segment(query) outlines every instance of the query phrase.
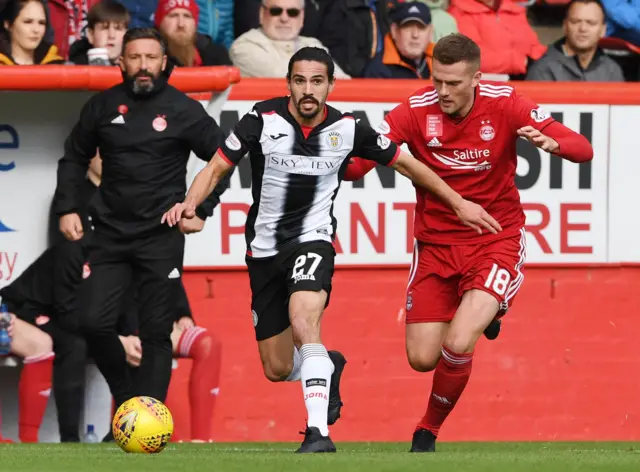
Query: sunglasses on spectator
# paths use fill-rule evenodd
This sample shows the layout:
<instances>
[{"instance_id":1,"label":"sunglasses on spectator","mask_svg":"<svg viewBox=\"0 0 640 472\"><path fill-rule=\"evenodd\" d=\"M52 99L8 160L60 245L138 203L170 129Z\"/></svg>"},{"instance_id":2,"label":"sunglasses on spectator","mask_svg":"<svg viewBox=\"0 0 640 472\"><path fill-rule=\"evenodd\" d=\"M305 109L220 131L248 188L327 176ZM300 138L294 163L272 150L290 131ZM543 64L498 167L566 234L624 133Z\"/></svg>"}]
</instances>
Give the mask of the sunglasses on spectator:
<instances>
[{"instance_id":1,"label":"sunglasses on spectator","mask_svg":"<svg viewBox=\"0 0 640 472\"><path fill-rule=\"evenodd\" d=\"M281 16L284 11L286 11L287 15L292 18L298 17L302 10L297 8L289 8L285 9L281 7L267 7L263 5L264 8L267 9L270 15L276 17Z\"/></svg>"}]
</instances>

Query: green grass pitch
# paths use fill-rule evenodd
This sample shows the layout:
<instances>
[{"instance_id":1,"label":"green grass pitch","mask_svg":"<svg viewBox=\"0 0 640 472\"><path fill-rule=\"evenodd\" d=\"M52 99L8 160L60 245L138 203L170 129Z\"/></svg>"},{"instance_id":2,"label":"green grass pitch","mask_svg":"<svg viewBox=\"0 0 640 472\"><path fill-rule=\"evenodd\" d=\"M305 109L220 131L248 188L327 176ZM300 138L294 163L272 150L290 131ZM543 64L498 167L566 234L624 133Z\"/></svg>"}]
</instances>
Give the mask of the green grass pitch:
<instances>
[{"instance_id":1,"label":"green grass pitch","mask_svg":"<svg viewBox=\"0 0 640 472\"><path fill-rule=\"evenodd\" d=\"M5 472L134 472L202 472L206 471L225 472L316 472L385 472L390 471L415 472L521 472L528 471L543 472L640 471L640 443L446 443L438 444L437 454L410 454L406 452L409 446L405 443L337 443L338 454L293 455L298 444L290 443L228 443L196 445L192 444L170 444L162 453L155 455L136 455L124 453L114 445L63 445L59 444L15 445L0 445L0 471Z\"/></svg>"}]
</instances>

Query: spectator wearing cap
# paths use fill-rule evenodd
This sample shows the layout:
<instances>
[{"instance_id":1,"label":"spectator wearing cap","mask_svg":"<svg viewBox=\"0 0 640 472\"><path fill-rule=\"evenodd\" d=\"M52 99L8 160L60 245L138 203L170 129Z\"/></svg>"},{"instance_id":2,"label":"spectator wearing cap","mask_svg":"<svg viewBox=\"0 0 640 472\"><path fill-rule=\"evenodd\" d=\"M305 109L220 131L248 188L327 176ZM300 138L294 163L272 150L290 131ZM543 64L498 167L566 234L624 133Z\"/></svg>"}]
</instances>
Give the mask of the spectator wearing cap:
<instances>
[{"instance_id":1,"label":"spectator wearing cap","mask_svg":"<svg viewBox=\"0 0 640 472\"><path fill-rule=\"evenodd\" d=\"M178 66L194 67L203 66L233 65L225 47L214 43L210 37L196 32L199 15L199 9L195 0L183 0L179 2L172 0L160 0L155 15L155 25L166 41L168 55L173 63Z\"/></svg>"},{"instance_id":2,"label":"spectator wearing cap","mask_svg":"<svg viewBox=\"0 0 640 472\"><path fill-rule=\"evenodd\" d=\"M567 10L563 25L565 36L554 44L541 59L531 66L527 75L527 80L542 81L583 81L606 82L624 81L624 76L621 68L614 60L604 54L598 46L599 40L604 36L606 28L604 10L599 0L571 0Z\"/></svg>"},{"instance_id":3,"label":"spectator wearing cap","mask_svg":"<svg viewBox=\"0 0 640 472\"><path fill-rule=\"evenodd\" d=\"M102 58L97 50L104 51L106 56L104 62L97 61L96 64L103 65L116 65L122 52L122 43L131 17L125 6L115 0L102 0L90 9L88 15L87 37L73 43L69 52L69 60L73 63L79 65L94 64L93 57ZM93 56L90 62L89 55Z\"/></svg>"},{"instance_id":4,"label":"spectator wearing cap","mask_svg":"<svg viewBox=\"0 0 640 472\"><path fill-rule=\"evenodd\" d=\"M304 0L265 0L260 6L260 21L261 27L252 29L243 34L235 40L230 50L230 55L234 65L238 67L243 77L285 77L287 73L289 60L298 50L304 47L318 47L328 50L318 39L300 35L304 19ZM335 76L339 78L349 78L337 64L335 70Z\"/></svg>"},{"instance_id":5,"label":"spectator wearing cap","mask_svg":"<svg viewBox=\"0 0 640 472\"><path fill-rule=\"evenodd\" d=\"M364 78L425 79L430 77L431 62L433 45L431 41L432 33L431 17L429 9L424 3L415 1L400 4L390 12L391 23L389 32L384 39L384 45L382 53L376 56L364 69Z\"/></svg>"},{"instance_id":6,"label":"spectator wearing cap","mask_svg":"<svg viewBox=\"0 0 640 472\"><path fill-rule=\"evenodd\" d=\"M449 12L456 19L459 32L473 39L479 46L482 52L481 65L481 72L492 74L509 74L512 79L523 78L526 73L529 63L542 57L548 48L541 44L537 35L528 22L525 8L513 0L451 0Z\"/></svg>"}]
</instances>

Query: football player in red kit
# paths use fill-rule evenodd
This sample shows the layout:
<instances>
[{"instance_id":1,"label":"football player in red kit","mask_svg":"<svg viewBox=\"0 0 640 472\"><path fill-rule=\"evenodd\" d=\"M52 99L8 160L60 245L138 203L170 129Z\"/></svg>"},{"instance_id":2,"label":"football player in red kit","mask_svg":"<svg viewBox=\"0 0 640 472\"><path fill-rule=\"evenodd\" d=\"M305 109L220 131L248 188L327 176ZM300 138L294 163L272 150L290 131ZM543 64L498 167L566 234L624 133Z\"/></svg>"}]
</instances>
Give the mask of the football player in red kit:
<instances>
[{"instance_id":1,"label":"football player in red kit","mask_svg":"<svg viewBox=\"0 0 640 472\"><path fill-rule=\"evenodd\" d=\"M432 452L441 426L458 401L470 377L474 347L484 331L510 307L523 281L522 268L526 258L525 217L515 180L517 163L516 144L518 137L525 138L544 151L578 163L592 160L593 150L587 139L557 122L539 106L504 83L480 82L480 48L466 36L456 34L443 37L433 49L433 85L422 88L390 112L378 130L397 144L407 143L412 155L427 165L464 198L480 205L501 224L502 230L496 234L460 224L454 213L435 197L416 186L415 237L416 243L406 296L406 348L409 363L414 370L421 372L435 371L426 413L418 423L413 436L411 452ZM348 169L344 180L358 180L372 168L375 164L354 158Z\"/></svg>"}]
</instances>

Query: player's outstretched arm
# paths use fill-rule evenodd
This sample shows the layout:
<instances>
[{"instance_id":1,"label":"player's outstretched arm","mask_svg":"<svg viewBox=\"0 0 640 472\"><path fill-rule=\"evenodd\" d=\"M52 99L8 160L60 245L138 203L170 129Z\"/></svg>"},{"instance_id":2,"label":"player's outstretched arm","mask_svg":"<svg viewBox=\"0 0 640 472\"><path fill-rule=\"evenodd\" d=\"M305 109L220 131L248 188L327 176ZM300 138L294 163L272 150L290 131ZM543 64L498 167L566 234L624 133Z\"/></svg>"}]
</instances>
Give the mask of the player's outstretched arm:
<instances>
[{"instance_id":1,"label":"player's outstretched arm","mask_svg":"<svg viewBox=\"0 0 640 472\"><path fill-rule=\"evenodd\" d=\"M412 180L415 184L424 188L439 198L454 211L462 223L472 228L482 235L482 227L495 234L502 230L498 222L492 217L479 205L464 199L447 184L433 171L407 153L400 151L397 159L392 165L398 172Z\"/></svg>"},{"instance_id":2,"label":"player's outstretched arm","mask_svg":"<svg viewBox=\"0 0 640 472\"><path fill-rule=\"evenodd\" d=\"M167 223L170 227L176 225L182 217L190 219L196 215L196 209L213 191L220 180L232 169L233 165L226 160L219 151L218 151L205 167L197 175L188 192L184 202L178 203L162 216L161 223Z\"/></svg>"},{"instance_id":3,"label":"player's outstretched arm","mask_svg":"<svg viewBox=\"0 0 640 472\"><path fill-rule=\"evenodd\" d=\"M582 135L572 130L559 122L554 121L548 124L544 129L544 133L531 126L525 126L517 130L518 135L528 140L536 146L547 152L552 153L572 162L579 163L587 162L593 159L593 149L590 142Z\"/></svg>"}]
</instances>

